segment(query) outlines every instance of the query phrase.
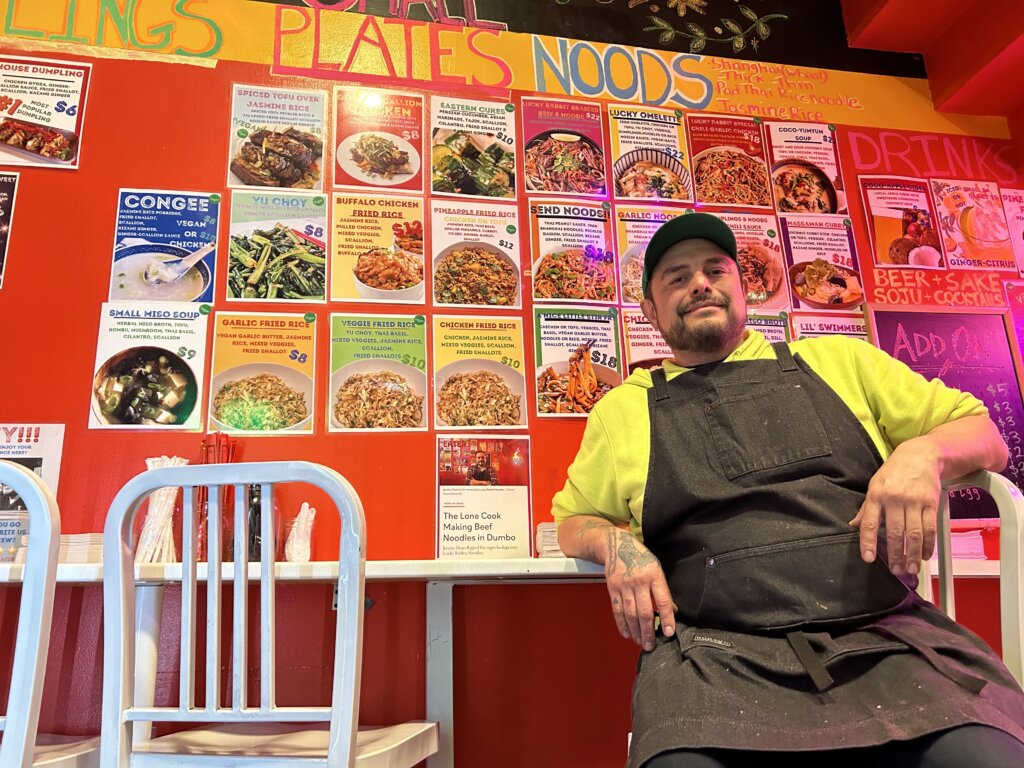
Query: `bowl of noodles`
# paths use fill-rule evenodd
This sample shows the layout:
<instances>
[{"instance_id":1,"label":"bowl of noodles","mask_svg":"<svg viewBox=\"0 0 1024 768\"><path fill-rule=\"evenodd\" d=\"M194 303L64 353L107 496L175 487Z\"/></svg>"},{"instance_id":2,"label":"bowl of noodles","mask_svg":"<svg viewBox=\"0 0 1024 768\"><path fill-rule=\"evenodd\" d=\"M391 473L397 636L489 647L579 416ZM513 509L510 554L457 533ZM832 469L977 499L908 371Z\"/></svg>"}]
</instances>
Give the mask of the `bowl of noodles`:
<instances>
[{"instance_id":1,"label":"bowl of noodles","mask_svg":"<svg viewBox=\"0 0 1024 768\"><path fill-rule=\"evenodd\" d=\"M615 192L617 197L688 201L692 199L692 193L690 173L680 160L660 150L645 148L628 151L613 164L613 175L615 182Z\"/></svg>"},{"instance_id":2,"label":"bowl of noodles","mask_svg":"<svg viewBox=\"0 0 1024 768\"><path fill-rule=\"evenodd\" d=\"M539 369L536 380L538 412L543 415L576 414L588 414L597 402L613 388L622 383L622 376L618 371L603 365L592 363L588 349L584 345L571 355L569 360L554 362Z\"/></svg>"},{"instance_id":3,"label":"bowl of noodles","mask_svg":"<svg viewBox=\"0 0 1024 768\"><path fill-rule=\"evenodd\" d=\"M313 388L312 379L300 371L286 366L273 363L248 363L229 368L214 376L211 383L212 396L210 418L216 428L223 431L250 432L309 431L311 427Z\"/></svg>"},{"instance_id":4,"label":"bowl of noodles","mask_svg":"<svg viewBox=\"0 0 1024 768\"><path fill-rule=\"evenodd\" d=\"M603 151L600 146L590 138L565 130L556 129L543 132L535 136L525 145L524 158L526 185L528 190L583 195L605 195L606 185Z\"/></svg>"},{"instance_id":5,"label":"bowl of noodles","mask_svg":"<svg viewBox=\"0 0 1024 768\"><path fill-rule=\"evenodd\" d=\"M642 245L633 245L623 255L620 264L620 273L622 288L622 299L624 303L638 304L643 300L642 279L646 246Z\"/></svg>"},{"instance_id":6,"label":"bowl of noodles","mask_svg":"<svg viewBox=\"0 0 1024 768\"><path fill-rule=\"evenodd\" d=\"M514 427L526 425L525 381L522 374L510 367L490 359L463 359L444 366L434 374L435 417L438 425L456 427Z\"/></svg>"},{"instance_id":7,"label":"bowl of noodles","mask_svg":"<svg viewBox=\"0 0 1024 768\"><path fill-rule=\"evenodd\" d=\"M403 301L412 302L419 301L424 294L423 259L403 250L388 248L372 248L360 254L353 265L353 278L358 295L362 298L383 301L399 302Z\"/></svg>"},{"instance_id":8,"label":"bowl of noodles","mask_svg":"<svg viewBox=\"0 0 1024 768\"><path fill-rule=\"evenodd\" d=\"M737 147L721 146L707 149L693 156L693 175L696 200L702 203L764 207L772 207L772 191L767 167L762 160L751 156Z\"/></svg>"},{"instance_id":9,"label":"bowl of noodles","mask_svg":"<svg viewBox=\"0 0 1024 768\"><path fill-rule=\"evenodd\" d=\"M521 306L521 284L518 267L509 256L496 247L479 242L463 241L444 248L434 259L434 270L433 289L435 305L469 305L502 308L516 308Z\"/></svg>"},{"instance_id":10,"label":"bowl of noodles","mask_svg":"<svg viewBox=\"0 0 1024 768\"><path fill-rule=\"evenodd\" d=\"M590 245L583 247L569 247L552 250L538 258L533 264L533 295L536 300L563 299L615 302L616 296L614 254L610 249L606 250Z\"/></svg>"},{"instance_id":11,"label":"bowl of noodles","mask_svg":"<svg viewBox=\"0 0 1024 768\"><path fill-rule=\"evenodd\" d=\"M737 254L741 278L746 294L747 305L753 307L760 306L771 301L780 290L785 273L781 253L775 253L760 243L739 243Z\"/></svg>"},{"instance_id":12,"label":"bowl of noodles","mask_svg":"<svg viewBox=\"0 0 1024 768\"><path fill-rule=\"evenodd\" d=\"M353 362L343 366L333 373L330 380L329 420L331 428L342 430L371 429L386 429L397 430L422 428L425 423L426 373L396 360L368 359Z\"/></svg>"},{"instance_id":13,"label":"bowl of noodles","mask_svg":"<svg viewBox=\"0 0 1024 768\"><path fill-rule=\"evenodd\" d=\"M850 309L864 302L864 294L860 275L854 270L833 264L821 258L817 258L810 262L804 262L793 265L789 271L790 283L795 297L812 307L826 309Z\"/></svg>"}]
</instances>

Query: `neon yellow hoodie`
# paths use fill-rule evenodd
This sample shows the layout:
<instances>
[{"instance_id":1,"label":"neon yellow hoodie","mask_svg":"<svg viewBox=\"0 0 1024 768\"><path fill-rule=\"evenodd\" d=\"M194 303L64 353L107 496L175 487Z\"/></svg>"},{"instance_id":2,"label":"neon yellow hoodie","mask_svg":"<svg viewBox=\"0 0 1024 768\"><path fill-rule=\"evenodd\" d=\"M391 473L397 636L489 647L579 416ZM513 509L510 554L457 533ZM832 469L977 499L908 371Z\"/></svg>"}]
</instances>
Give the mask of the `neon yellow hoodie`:
<instances>
[{"instance_id":1,"label":"neon yellow hoodie","mask_svg":"<svg viewBox=\"0 0 1024 768\"><path fill-rule=\"evenodd\" d=\"M801 357L850 408L885 459L902 442L924 434L942 424L970 415L987 414L986 406L974 396L948 387L937 379L929 381L871 344L841 336L831 336L790 342L790 350ZM607 394L590 414L579 452L569 469L566 484L553 498L553 516L558 523L575 514L598 515L622 524L628 523L633 534L642 539L641 520L649 460L650 438L647 391L652 386L649 369L637 369L624 383ZM741 344L725 361L775 359L775 352L761 333L750 330ZM668 360L664 364L668 380L689 371Z\"/></svg>"}]
</instances>

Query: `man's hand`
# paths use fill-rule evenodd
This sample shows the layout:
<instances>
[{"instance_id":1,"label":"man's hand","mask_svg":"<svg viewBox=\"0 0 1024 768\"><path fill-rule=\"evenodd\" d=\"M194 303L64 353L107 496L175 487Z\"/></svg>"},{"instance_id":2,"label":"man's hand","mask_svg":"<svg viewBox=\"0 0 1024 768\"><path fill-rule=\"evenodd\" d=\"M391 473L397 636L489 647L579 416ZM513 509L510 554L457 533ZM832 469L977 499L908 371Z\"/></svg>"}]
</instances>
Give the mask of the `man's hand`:
<instances>
[{"instance_id":1,"label":"man's hand","mask_svg":"<svg viewBox=\"0 0 1024 768\"><path fill-rule=\"evenodd\" d=\"M920 570L921 559L930 559L935 545L938 506L941 490L940 465L936 456L921 445L909 442L899 446L870 480L865 501L850 524L860 529L860 545L862 557L868 563L876 559L879 528L884 518L889 566L893 574L898 576L906 572L916 575Z\"/></svg>"},{"instance_id":2,"label":"man's hand","mask_svg":"<svg viewBox=\"0 0 1024 768\"><path fill-rule=\"evenodd\" d=\"M665 576L657 559L648 549L629 532L613 527L608 530L608 556L605 563L606 581L611 600L614 618L623 637L630 637L647 651L654 650L654 611L658 612L663 633L668 637L675 633L674 607Z\"/></svg>"},{"instance_id":3,"label":"man's hand","mask_svg":"<svg viewBox=\"0 0 1024 768\"><path fill-rule=\"evenodd\" d=\"M876 556L879 527L884 514L889 565L894 574L919 573L921 558L930 558L934 549L941 482L956 479L980 469L999 472L1007 465L1008 449L995 425L986 415L972 415L939 425L926 434L899 445L871 479L864 504L850 524L860 529L861 555L866 562L873 562Z\"/></svg>"},{"instance_id":4,"label":"man's hand","mask_svg":"<svg viewBox=\"0 0 1024 768\"><path fill-rule=\"evenodd\" d=\"M662 631L667 637L675 633L675 610L665 576L657 559L629 530L618 526L605 518L589 515L578 515L562 521L558 530L560 548L567 556L583 558L604 565L607 585L617 626L624 637L631 638L649 652L654 646L654 612L660 616Z\"/></svg>"}]
</instances>

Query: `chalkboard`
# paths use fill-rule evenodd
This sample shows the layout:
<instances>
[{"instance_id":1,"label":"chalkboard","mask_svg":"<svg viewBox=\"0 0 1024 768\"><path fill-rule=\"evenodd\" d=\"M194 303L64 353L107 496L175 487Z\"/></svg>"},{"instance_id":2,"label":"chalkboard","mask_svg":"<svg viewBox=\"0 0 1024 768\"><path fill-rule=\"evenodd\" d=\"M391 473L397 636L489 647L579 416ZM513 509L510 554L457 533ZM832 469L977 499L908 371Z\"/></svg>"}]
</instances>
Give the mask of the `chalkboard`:
<instances>
[{"instance_id":1,"label":"chalkboard","mask_svg":"<svg viewBox=\"0 0 1024 768\"><path fill-rule=\"evenodd\" d=\"M877 346L929 379L938 378L950 386L973 394L985 403L1009 448L1010 460L1004 475L1021 487L1024 480L1024 407L1007 328L1006 313L970 314L951 312L917 312L873 310L873 324ZM994 502L987 496L972 490L950 494L950 514L956 518L998 517Z\"/></svg>"}]
</instances>

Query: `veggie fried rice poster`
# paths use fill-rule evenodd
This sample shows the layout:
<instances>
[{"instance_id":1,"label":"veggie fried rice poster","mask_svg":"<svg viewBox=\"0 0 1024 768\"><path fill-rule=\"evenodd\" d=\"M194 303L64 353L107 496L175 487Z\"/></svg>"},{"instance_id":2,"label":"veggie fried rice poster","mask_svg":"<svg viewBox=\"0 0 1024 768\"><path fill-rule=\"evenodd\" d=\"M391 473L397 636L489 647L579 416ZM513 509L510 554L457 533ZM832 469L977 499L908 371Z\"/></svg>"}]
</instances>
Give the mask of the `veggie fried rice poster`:
<instances>
[{"instance_id":1,"label":"veggie fried rice poster","mask_svg":"<svg viewBox=\"0 0 1024 768\"><path fill-rule=\"evenodd\" d=\"M375 430L402 431L423 431L427 429L426 321L423 315L332 314L331 319L331 371L328 410L328 431Z\"/></svg>"}]
</instances>

